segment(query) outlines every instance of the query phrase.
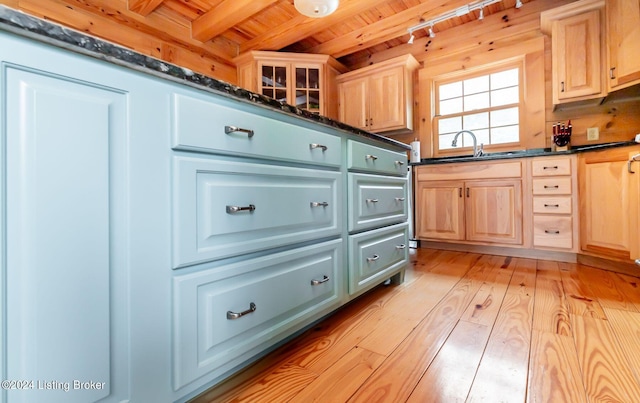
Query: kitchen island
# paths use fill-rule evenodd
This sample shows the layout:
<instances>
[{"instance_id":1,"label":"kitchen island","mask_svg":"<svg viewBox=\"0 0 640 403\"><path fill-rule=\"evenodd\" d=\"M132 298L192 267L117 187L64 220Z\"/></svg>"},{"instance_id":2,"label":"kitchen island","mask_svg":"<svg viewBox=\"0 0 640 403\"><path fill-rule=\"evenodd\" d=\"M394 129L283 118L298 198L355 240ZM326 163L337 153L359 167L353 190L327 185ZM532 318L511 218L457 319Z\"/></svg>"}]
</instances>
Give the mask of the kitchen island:
<instances>
[{"instance_id":1,"label":"kitchen island","mask_svg":"<svg viewBox=\"0 0 640 403\"><path fill-rule=\"evenodd\" d=\"M271 99L4 7L0 7L0 33L2 141L1 192L2 320L2 379L50 381L51 388L2 390L1 401L154 402L185 401L230 376L339 307L387 280L401 283L408 258L408 215L407 146ZM75 389L74 384L102 386Z\"/></svg>"}]
</instances>

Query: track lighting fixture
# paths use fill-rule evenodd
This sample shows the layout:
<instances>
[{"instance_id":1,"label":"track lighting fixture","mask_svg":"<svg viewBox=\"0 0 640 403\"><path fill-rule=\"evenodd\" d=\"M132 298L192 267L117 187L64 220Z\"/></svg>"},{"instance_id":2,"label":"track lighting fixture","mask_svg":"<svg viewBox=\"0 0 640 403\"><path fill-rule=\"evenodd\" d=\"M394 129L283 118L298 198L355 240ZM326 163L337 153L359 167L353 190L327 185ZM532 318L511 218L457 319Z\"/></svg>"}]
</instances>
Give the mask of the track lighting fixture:
<instances>
[{"instance_id":1,"label":"track lighting fixture","mask_svg":"<svg viewBox=\"0 0 640 403\"><path fill-rule=\"evenodd\" d=\"M415 37L414 36L412 32L410 35L410 37L407 43L409 44L413 44L414 42Z\"/></svg>"},{"instance_id":2,"label":"track lighting fixture","mask_svg":"<svg viewBox=\"0 0 640 403\"><path fill-rule=\"evenodd\" d=\"M521 8L523 4L521 0L516 0L515 8Z\"/></svg>"},{"instance_id":3,"label":"track lighting fixture","mask_svg":"<svg viewBox=\"0 0 640 403\"><path fill-rule=\"evenodd\" d=\"M407 29L412 36L409 40L409 43L413 43L413 32L420 29L424 29L428 28L429 37L434 39L435 35L433 28L435 24L457 17L465 15L474 10L479 10L479 20L484 19L484 7L496 3L503 1L501 0L484 0L473 2L446 13L440 15L430 20L424 21ZM521 0L516 0L516 9L522 6Z\"/></svg>"}]
</instances>

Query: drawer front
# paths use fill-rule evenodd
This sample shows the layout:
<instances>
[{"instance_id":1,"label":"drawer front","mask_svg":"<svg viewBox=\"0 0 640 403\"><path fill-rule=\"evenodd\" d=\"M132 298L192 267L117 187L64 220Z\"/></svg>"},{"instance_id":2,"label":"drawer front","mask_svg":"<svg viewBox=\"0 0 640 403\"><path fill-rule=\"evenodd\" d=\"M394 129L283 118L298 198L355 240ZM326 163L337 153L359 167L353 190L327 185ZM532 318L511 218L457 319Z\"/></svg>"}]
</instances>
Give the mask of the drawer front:
<instances>
[{"instance_id":1,"label":"drawer front","mask_svg":"<svg viewBox=\"0 0 640 403\"><path fill-rule=\"evenodd\" d=\"M537 196L533 198L533 213L554 214L572 214L572 196L563 196L551 197Z\"/></svg>"},{"instance_id":2,"label":"drawer front","mask_svg":"<svg viewBox=\"0 0 640 403\"><path fill-rule=\"evenodd\" d=\"M564 157L562 158L534 158L532 161L532 176L550 176L571 175L572 171L571 163L571 159Z\"/></svg>"},{"instance_id":3,"label":"drawer front","mask_svg":"<svg viewBox=\"0 0 640 403\"><path fill-rule=\"evenodd\" d=\"M173 284L174 300L173 345L174 357L174 386L176 390L205 374L213 372L221 374L230 369L303 326L314 315L323 314L340 303L343 286L341 270L343 266L342 240L335 240L326 243L279 253L194 273L174 277Z\"/></svg>"},{"instance_id":4,"label":"drawer front","mask_svg":"<svg viewBox=\"0 0 640 403\"><path fill-rule=\"evenodd\" d=\"M407 175L407 157L406 153L392 151L351 140L348 141L348 169L359 170L372 173L395 174L405 176Z\"/></svg>"},{"instance_id":5,"label":"drawer front","mask_svg":"<svg viewBox=\"0 0 640 403\"><path fill-rule=\"evenodd\" d=\"M342 230L342 177L340 173L305 169L186 157L174 157L174 211L173 267L175 268L315 239L340 235Z\"/></svg>"},{"instance_id":6,"label":"drawer front","mask_svg":"<svg viewBox=\"0 0 640 403\"><path fill-rule=\"evenodd\" d=\"M408 262L408 224L404 223L349 236L349 293L353 294L385 280L398 271Z\"/></svg>"},{"instance_id":7,"label":"drawer front","mask_svg":"<svg viewBox=\"0 0 640 403\"><path fill-rule=\"evenodd\" d=\"M221 102L220 104L181 95L173 94L173 148L245 156L252 156L271 159L336 167L341 166L341 141L339 137L261 116L234 108ZM226 130L226 127L234 127L244 130L252 130L252 134L241 131Z\"/></svg>"},{"instance_id":8,"label":"drawer front","mask_svg":"<svg viewBox=\"0 0 640 403\"><path fill-rule=\"evenodd\" d=\"M533 194L536 195L570 195L572 192L572 182L571 177L552 177L548 178L533 178Z\"/></svg>"},{"instance_id":9,"label":"drawer front","mask_svg":"<svg viewBox=\"0 0 640 403\"><path fill-rule=\"evenodd\" d=\"M408 217L408 183L407 178L387 177L365 174L348 173L349 223L349 231L358 231L406 221Z\"/></svg>"},{"instance_id":10,"label":"drawer front","mask_svg":"<svg viewBox=\"0 0 640 403\"><path fill-rule=\"evenodd\" d=\"M537 246L566 249L572 249L573 245L572 221L572 217L536 216L534 216L534 246Z\"/></svg>"}]
</instances>

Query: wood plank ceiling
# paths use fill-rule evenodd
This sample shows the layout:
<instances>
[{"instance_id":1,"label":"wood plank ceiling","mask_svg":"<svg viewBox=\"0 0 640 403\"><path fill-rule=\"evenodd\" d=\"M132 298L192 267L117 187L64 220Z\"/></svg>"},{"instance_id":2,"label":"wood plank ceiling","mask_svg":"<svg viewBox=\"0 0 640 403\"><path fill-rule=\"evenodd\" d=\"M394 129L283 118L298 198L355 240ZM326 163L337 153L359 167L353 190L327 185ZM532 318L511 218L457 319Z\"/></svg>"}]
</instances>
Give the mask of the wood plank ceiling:
<instances>
[{"instance_id":1,"label":"wood plank ceiling","mask_svg":"<svg viewBox=\"0 0 640 403\"><path fill-rule=\"evenodd\" d=\"M476 1L461 0L341 0L337 11L324 18L310 18L297 13L292 0L121 0L114 1L98 0L65 0L76 6L95 13L111 13L121 19L120 23L191 47L195 47L222 62L233 65L232 58L248 50L268 50L310 53L329 54L349 66L375 53L406 43L409 38L408 27ZM433 30L437 32L478 19L478 10L471 13L436 24ZM515 7L516 0L503 0L484 9L485 16ZM427 36L425 29L414 32L416 39ZM134 18L125 18L134 14Z\"/></svg>"}]
</instances>

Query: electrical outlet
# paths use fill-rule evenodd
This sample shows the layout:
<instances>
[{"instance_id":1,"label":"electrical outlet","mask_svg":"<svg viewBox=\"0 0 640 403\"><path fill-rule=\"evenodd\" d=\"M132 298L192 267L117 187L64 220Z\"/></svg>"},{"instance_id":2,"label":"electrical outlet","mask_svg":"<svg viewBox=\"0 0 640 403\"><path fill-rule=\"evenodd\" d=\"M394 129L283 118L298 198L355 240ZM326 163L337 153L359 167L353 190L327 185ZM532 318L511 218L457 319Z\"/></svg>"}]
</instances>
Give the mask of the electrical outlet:
<instances>
[{"instance_id":1,"label":"electrical outlet","mask_svg":"<svg viewBox=\"0 0 640 403\"><path fill-rule=\"evenodd\" d=\"M599 131L598 127L594 127L592 128L588 128L587 131L587 140L590 141L594 141L599 139Z\"/></svg>"}]
</instances>

